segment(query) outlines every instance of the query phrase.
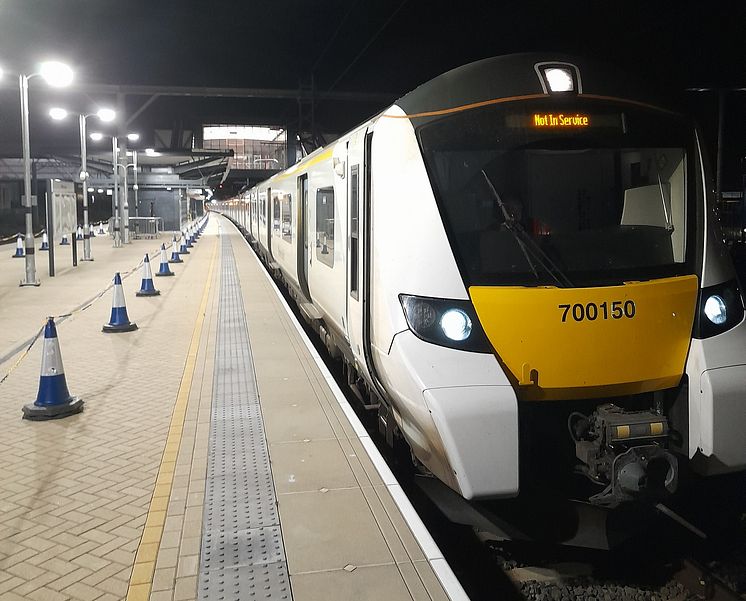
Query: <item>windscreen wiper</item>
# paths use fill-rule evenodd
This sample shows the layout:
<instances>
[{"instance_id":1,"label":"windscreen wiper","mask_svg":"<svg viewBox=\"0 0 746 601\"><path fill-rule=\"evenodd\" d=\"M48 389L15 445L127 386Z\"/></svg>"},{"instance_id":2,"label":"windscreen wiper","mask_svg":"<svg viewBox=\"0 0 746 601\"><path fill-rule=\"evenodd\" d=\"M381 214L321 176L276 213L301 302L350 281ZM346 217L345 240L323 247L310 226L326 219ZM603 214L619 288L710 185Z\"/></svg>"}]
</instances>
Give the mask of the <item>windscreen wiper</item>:
<instances>
[{"instance_id":1,"label":"windscreen wiper","mask_svg":"<svg viewBox=\"0 0 746 601\"><path fill-rule=\"evenodd\" d=\"M542 249L538 245L535 241L525 230L519 221L508 210L494 186L484 170L480 170L502 213L506 228L510 231L524 255L529 266L538 281L539 277L530 255L533 255L534 260L552 277L559 287L573 287L572 282Z\"/></svg>"},{"instance_id":2,"label":"windscreen wiper","mask_svg":"<svg viewBox=\"0 0 746 601\"><path fill-rule=\"evenodd\" d=\"M666 220L666 225L665 227L667 231L672 232L674 231L674 226L673 226L671 218L669 214L665 196L663 183L659 171L657 175L659 190L665 218Z\"/></svg>"}]
</instances>

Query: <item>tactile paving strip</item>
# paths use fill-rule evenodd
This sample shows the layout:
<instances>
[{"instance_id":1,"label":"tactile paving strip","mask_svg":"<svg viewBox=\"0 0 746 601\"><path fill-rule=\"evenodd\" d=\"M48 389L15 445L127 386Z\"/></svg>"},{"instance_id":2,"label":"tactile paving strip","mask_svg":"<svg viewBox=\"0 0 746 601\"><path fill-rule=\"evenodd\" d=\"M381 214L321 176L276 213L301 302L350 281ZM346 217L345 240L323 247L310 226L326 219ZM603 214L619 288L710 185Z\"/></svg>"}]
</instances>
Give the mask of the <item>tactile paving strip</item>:
<instances>
[{"instance_id":1,"label":"tactile paving strip","mask_svg":"<svg viewBox=\"0 0 746 601\"><path fill-rule=\"evenodd\" d=\"M292 600L291 592L262 417L260 409L241 291L230 238L222 236L222 263L217 342L215 359L208 462L198 590L198 599L205 601L237 601L253 599Z\"/></svg>"}]
</instances>

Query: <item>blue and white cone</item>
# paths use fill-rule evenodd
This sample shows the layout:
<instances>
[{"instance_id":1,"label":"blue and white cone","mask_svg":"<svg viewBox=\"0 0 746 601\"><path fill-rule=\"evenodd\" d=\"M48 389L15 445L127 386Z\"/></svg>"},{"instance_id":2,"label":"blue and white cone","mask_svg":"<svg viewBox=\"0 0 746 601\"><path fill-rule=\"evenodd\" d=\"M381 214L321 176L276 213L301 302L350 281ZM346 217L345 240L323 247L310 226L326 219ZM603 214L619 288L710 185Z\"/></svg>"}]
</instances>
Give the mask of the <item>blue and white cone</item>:
<instances>
[{"instance_id":1,"label":"blue and white cone","mask_svg":"<svg viewBox=\"0 0 746 601\"><path fill-rule=\"evenodd\" d=\"M162 244L160 254L160 265L159 270L156 274L156 276L172 276L175 274L170 269L168 264L167 255L166 251L165 244Z\"/></svg>"},{"instance_id":2,"label":"blue and white cone","mask_svg":"<svg viewBox=\"0 0 746 601\"><path fill-rule=\"evenodd\" d=\"M146 254L143 261L143 275L140 290L136 292L136 296L140 297L143 296L153 296L160 295L160 290L155 289L152 277L152 272L148 254Z\"/></svg>"},{"instance_id":3,"label":"blue and white cone","mask_svg":"<svg viewBox=\"0 0 746 601\"><path fill-rule=\"evenodd\" d=\"M94 228L92 224L93 223L89 223L89 238L95 238L96 236Z\"/></svg>"},{"instance_id":4,"label":"blue and white cone","mask_svg":"<svg viewBox=\"0 0 746 601\"><path fill-rule=\"evenodd\" d=\"M182 234L180 248L179 253L180 255L189 254L191 253L188 250L188 244L187 239L183 231Z\"/></svg>"},{"instance_id":5,"label":"blue and white cone","mask_svg":"<svg viewBox=\"0 0 746 601\"><path fill-rule=\"evenodd\" d=\"M80 225L77 227L77 231L76 240L83 240L83 230L81 226Z\"/></svg>"},{"instance_id":6,"label":"blue and white cone","mask_svg":"<svg viewBox=\"0 0 746 601\"><path fill-rule=\"evenodd\" d=\"M42 241L41 245L39 249L41 251L47 251L49 250L48 237L46 232L45 229L42 233Z\"/></svg>"},{"instance_id":7,"label":"blue and white cone","mask_svg":"<svg viewBox=\"0 0 746 601\"><path fill-rule=\"evenodd\" d=\"M114 277L114 287L112 309L109 323L105 324L102 329L103 332L110 333L129 332L137 329L137 325L129 320L125 303L125 299L120 274L117 272Z\"/></svg>"},{"instance_id":8,"label":"blue and white cone","mask_svg":"<svg viewBox=\"0 0 746 601\"><path fill-rule=\"evenodd\" d=\"M23 418L31 420L43 420L61 418L83 411L83 400L70 394L66 382L55 324L50 316L45 327L39 388L35 402L23 406Z\"/></svg>"},{"instance_id":9,"label":"blue and white cone","mask_svg":"<svg viewBox=\"0 0 746 601\"><path fill-rule=\"evenodd\" d=\"M180 257L178 246L178 242L174 236L172 243L172 253L170 258L169 263L183 263L183 261Z\"/></svg>"},{"instance_id":10,"label":"blue and white cone","mask_svg":"<svg viewBox=\"0 0 746 601\"><path fill-rule=\"evenodd\" d=\"M98 236L99 235L105 235L105 231L103 226L103 222L102 220L99 224Z\"/></svg>"},{"instance_id":11,"label":"blue and white cone","mask_svg":"<svg viewBox=\"0 0 746 601\"><path fill-rule=\"evenodd\" d=\"M68 245L70 244L67 234L63 234L61 238L60 245Z\"/></svg>"},{"instance_id":12,"label":"blue and white cone","mask_svg":"<svg viewBox=\"0 0 746 601\"><path fill-rule=\"evenodd\" d=\"M193 246L193 237L189 228L187 228L185 235L186 243L186 247L188 248L192 248Z\"/></svg>"},{"instance_id":13,"label":"blue and white cone","mask_svg":"<svg viewBox=\"0 0 746 601\"><path fill-rule=\"evenodd\" d=\"M24 238L20 233L17 238L17 244L15 254L11 256L14 258L25 258L24 247Z\"/></svg>"}]
</instances>

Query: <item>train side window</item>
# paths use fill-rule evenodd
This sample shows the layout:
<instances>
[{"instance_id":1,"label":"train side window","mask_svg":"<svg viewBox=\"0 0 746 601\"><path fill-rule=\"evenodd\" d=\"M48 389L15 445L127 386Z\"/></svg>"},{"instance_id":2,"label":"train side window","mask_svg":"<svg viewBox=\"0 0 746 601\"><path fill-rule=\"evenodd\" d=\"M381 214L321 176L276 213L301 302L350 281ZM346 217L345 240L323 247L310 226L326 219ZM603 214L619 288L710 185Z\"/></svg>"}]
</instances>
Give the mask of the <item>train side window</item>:
<instances>
[{"instance_id":1,"label":"train side window","mask_svg":"<svg viewBox=\"0 0 746 601\"><path fill-rule=\"evenodd\" d=\"M282 194L280 198L281 212L281 231L282 239L288 242L292 242L292 199L290 194Z\"/></svg>"},{"instance_id":2,"label":"train side window","mask_svg":"<svg viewBox=\"0 0 746 601\"><path fill-rule=\"evenodd\" d=\"M272 229L273 235L279 234L280 230L280 199L276 194L272 194Z\"/></svg>"},{"instance_id":3,"label":"train side window","mask_svg":"<svg viewBox=\"0 0 746 601\"><path fill-rule=\"evenodd\" d=\"M357 300L359 287L358 286L359 240L359 188L358 184L359 176L359 165L352 165L350 168L350 295Z\"/></svg>"},{"instance_id":4,"label":"train side window","mask_svg":"<svg viewBox=\"0 0 746 601\"><path fill-rule=\"evenodd\" d=\"M334 265L334 227L335 223L334 210L334 191L333 187L322 188L317 189L316 200L316 234L315 238L316 254L317 260L331 267Z\"/></svg>"}]
</instances>

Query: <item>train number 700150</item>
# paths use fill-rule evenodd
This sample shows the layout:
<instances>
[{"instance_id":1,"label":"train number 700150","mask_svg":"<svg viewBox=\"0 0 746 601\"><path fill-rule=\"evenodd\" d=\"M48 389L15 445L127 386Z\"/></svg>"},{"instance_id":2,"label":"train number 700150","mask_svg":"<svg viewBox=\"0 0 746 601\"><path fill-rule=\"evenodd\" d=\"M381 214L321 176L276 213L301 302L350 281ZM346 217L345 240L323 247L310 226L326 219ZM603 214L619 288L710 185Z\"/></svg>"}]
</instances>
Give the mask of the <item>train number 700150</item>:
<instances>
[{"instance_id":1,"label":"train number 700150","mask_svg":"<svg viewBox=\"0 0 746 601\"><path fill-rule=\"evenodd\" d=\"M568 321L570 316L575 322L586 321L594 321L598 319L606 320L611 319L617 320L625 318L630 319L634 318L636 313L636 307L633 300L627 300L625 301L616 301L597 303L590 302L585 304L580 303L568 304L559 304L558 307L562 312L561 321L564 323Z\"/></svg>"}]
</instances>

